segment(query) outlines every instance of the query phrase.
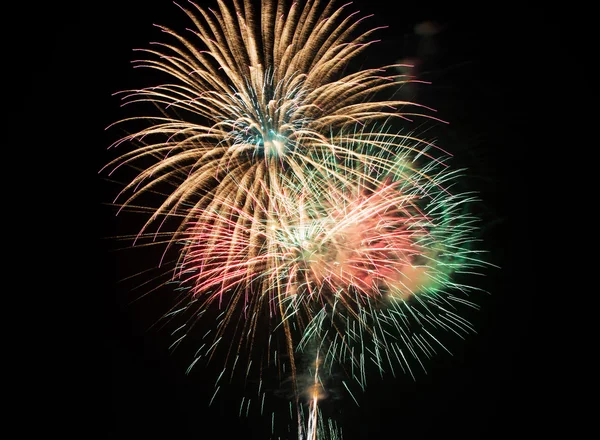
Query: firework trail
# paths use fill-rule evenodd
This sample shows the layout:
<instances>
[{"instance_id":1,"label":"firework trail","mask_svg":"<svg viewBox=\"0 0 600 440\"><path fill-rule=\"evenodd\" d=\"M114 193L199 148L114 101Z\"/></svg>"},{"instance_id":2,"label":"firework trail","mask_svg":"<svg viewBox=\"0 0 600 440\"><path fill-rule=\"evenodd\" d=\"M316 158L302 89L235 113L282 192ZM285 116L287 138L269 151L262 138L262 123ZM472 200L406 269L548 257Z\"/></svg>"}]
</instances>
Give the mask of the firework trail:
<instances>
[{"instance_id":1,"label":"firework trail","mask_svg":"<svg viewBox=\"0 0 600 440\"><path fill-rule=\"evenodd\" d=\"M460 307L476 307L466 297L474 288L457 282L454 275L476 271L484 264L473 245L477 221L465 210L473 195L451 191L461 172L448 166L449 155L438 147L394 126L397 122L422 115L417 104L396 100L381 100L376 97L398 87L398 82L414 80L391 73L397 65L345 74L350 62L372 44L373 29L356 36L363 20L332 3L313 1L286 6L283 1L263 0L260 16L249 1L233 1L231 9L218 0L219 10L205 10L192 3L183 9L195 27L185 36L160 26L172 41L141 50L148 58L134 62L136 66L158 70L172 79L161 86L123 92L124 104L151 102L161 114L129 118L120 122L143 121L148 126L115 142L114 147L127 143L139 145L107 165L111 174L121 167L148 162L117 197L122 208L150 211L136 204L143 193L162 193L162 203L151 211L135 242L148 238L178 253L172 279L182 293L180 301L166 316L184 319L175 343L180 344L209 309L218 311L213 331L206 333L189 369L201 359L222 359L224 368L217 381L237 373L260 379L256 394L262 414L265 392L263 382L290 376L300 438L341 437L336 425L324 423L318 404L334 367L344 372L343 387L355 401L352 387L366 387L366 369L413 374L413 368L445 345L435 336L442 330L462 335L473 329L459 314ZM311 358L308 390L298 388L298 360Z\"/></svg>"}]
</instances>

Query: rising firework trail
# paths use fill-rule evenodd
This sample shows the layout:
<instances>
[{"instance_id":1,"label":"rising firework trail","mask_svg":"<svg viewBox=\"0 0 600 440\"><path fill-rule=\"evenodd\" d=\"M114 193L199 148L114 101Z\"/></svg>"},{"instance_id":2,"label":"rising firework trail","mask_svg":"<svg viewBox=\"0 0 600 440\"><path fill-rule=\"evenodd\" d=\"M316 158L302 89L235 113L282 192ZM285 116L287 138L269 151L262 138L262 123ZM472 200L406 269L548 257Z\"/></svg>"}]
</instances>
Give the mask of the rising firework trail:
<instances>
[{"instance_id":1,"label":"rising firework trail","mask_svg":"<svg viewBox=\"0 0 600 440\"><path fill-rule=\"evenodd\" d=\"M216 394L224 380L238 374L259 385L253 392L262 415L267 383L289 383L300 437L313 440L320 436L340 437L336 425L325 423L318 406L335 371L341 373L341 384L353 400L357 389L366 388L367 369L394 375L401 372L411 375L440 349L447 350L438 336L443 330L461 336L474 329L459 313L465 307L477 307L467 296L476 289L457 280L456 274L477 272L484 264L474 244L477 220L467 213L474 194L453 191L462 173L450 166L450 155L433 143L417 137L410 126L415 118L434 120L431 109L407 101L377 98L391 93L402 83L417 80L393 73L398 65L345 73L352 61L372 45L375 29L360 33L364 19L342 6L316 1L286 5L283 1L263 0L259 15L250 1L218 2L218 9L204 9L192 3L180 7L194 26L185 35L159 25L168 38L140 51L145 57L134 62L136 67L152 69L170 77L169 83L120 93L125 104L152 103L157 113L125 119L117 124L145 123L147 127L121 138L112 147L135 145L105 167L111 175L127 165L139 170L114 201L122 208L150 213L133 244L151 243L164 246L164 266L171 252L177 255L169 280L181 292L180 301L165 316L181 319L174 346L184 342L200 320L210 316L215 325L203 336L188 372L202 359L222 362L224 368L216 381ZM158 193L163 197L157 207L141 207L139 201L146 193ZM244 396L239 414L250 409L251 398ZM310 377L308 390L298 385L301 377ZM299 371L299 365L308 358L307 371Z\"/></svg>"}]
</instances>

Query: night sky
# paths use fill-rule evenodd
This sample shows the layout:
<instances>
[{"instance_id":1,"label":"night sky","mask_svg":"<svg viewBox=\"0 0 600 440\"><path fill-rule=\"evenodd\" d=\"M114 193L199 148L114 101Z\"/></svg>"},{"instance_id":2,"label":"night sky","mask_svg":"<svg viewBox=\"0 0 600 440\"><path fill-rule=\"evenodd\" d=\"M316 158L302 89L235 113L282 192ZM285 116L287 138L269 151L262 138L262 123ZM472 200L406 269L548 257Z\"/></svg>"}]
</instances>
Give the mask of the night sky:
<instances>
[{"instance_id":1,"label":"night sky","mask_svg":"<svg viewBox=\"0 0 600 440\"><path fill-rule=\"evenodd\" d=\"M393 2L357 1L351 9L374 15L371 24L390 26L377 34L381 40L359 61L370 67L407 58L422 60L421 78L433 83L416 89L416 101L432 106L451 125L431 131L456 157L456 163L469 168L469 188L479 191L483 201L476 208L484 221L482 234L492 262L503 269L489 269L485 278L472 281L491 293L480 297L481 311L470 317L479 332L451 345L454 356L443 353L427 364L428 374L418 374L416 383L409 376L373 378L357 406L348 398L326 402L338 412L337 421L343 427L345 440L434 438L489 439L527 431L528 409L537 392L528 385L532 369L528 346L532 295L522 262L532 258L527 229L529 209L524 192L524 158L530 155L523 137L528 116L525 79L532 74L530 31L531 11L521 8L518 15L504 3L502 8L449 6L450 2ZM127 114L112 93L152 82L152 74L131 67L130 61L137 56L131 49L144 47L164 36L152 24L157 22L180 30L192 25L172 1L109 0L69 10L69 25L51 34L54 51L48 68L50 80L58 78L65 87L77 85L70 110L82 124L82 158L92 158L91 172L97 189L92 195L98 247L88 289L96 310L101 310L101 343L94 346L96 373L80 380L94 382L98 395L88 397L98 403L98 421L93 425L94 438L121 439L179 439L227 438L268 439L271 416L238 418L235 392L225 392L208 408L218 367L195 368L190 376L184 375L192 354L185 350L169 353L170 334L150 326L170 307L173 298L166 288L133 302L144 290L132 290L136 282L118 280L155 265L161 250L113 251L123 244L106 238L136 232L142 217L125 213L117 217L111 204L120 186L97 171L119 152L106 150L123 132L104 128ZM442 29L426 54L413 26L424 21L437 22ZM72 78L51 68L68 62L79 67ZM67 46L83 57L80 63L74 63Z\"/></svg>"}]
</instances>

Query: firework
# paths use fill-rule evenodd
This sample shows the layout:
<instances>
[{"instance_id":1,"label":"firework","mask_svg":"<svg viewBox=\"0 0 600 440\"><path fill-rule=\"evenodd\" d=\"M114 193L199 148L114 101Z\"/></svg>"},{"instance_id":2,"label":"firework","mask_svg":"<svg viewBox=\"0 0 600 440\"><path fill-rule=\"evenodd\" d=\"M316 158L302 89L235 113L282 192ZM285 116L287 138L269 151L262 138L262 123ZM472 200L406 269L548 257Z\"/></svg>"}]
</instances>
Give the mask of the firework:
<instances>
[{"instance_id":1,"label":"firework","mask_svg":"<svg viewBox=\"0 0 600 440\"><path fill-rule=\"evenodd\" d=\"M179 252L172 278L182 293L181 301L167 316L185 319L175 343L183 341L208 310L217 310L214 329L204 335L190 368L200 359L223 359L224 369L218 379L238 373L258 379L257 398L263 408L267 377L290 377L301 437L315 439L318 431L339 438L336 426L325 427L318 405L334 369L364 390L367 370L370 366L382 373L402 370L413 375L413 367L445 345L435 336L441 329L461 335L472 329L457 310L474 305L464 296L474 289L455 280L457 273L477 270L483 263L472 246L476 220L465 211L473 196L450 191L461 172L450 168L446 151L395 126L396 121L424 115L408 110L419 105L399 100L377 100L377 95L411 79L389 73L396 65L344 74L351 61L371 44L374 29L355 36L362 19L340 7L315 1L285 6L282 1L264 0L259 17L250 2L234 1L231 10L221 1L218 10L205 10L191 3L183 9L195 26L186 37L161 26L172 40L141 51L149 57L135 64L170 75L172 83L123 93L125 104L151 102L161 114L120 120L120 124L140 119L149 126L114 143L115 147L128 142L139 146L107 165L112 171L152 159L121 192L121 207L137 209L138 197L156 191L164 196L159 206L152 210L136 239L166 237L158 242ZM298 362L308 356L307 371L298 372ZM342 380L343 386L354 399L350 383ZM164 225L172 218L176 224L168 232ZM299 387L300 377L309 377L308 385ZM306 415L299 403L305 393ZM164 194L164 184L173 186Z\"/></svg>"},{"instance_id":2,"label":"firework","mask_svg":"<svg viewBox=\"0 0 600 440\"><path fill-rule=\"evenodd\" d=\"M144 89L123 92L125 104L150 101L162 110L163 117L147 116L130 118L149 122L149 127L115 142L115 147L125 142L140 142L144 145L123 155L107 166L113 170L145 158L155 158L156 162L142 171L122 192L134 191L122 204L128 207L141 194L164 182L175 183L174 189L149 219L142 232L161 217L182 217L182 224L191 218L186 213L216 210L223 213L240 204L251 214L255 199L264 204L282 174L292 175L301 183L307 170L318 170L328 178L337 178L337 170L323 167L323 156L349 157L359 161L355 152L339 148L337 139L330 139L329 133L348 124L361 126L369 121L391 118L406 118L415 114L397 109L417 104L400 101L367 101L375 93L395 87L404 76L385 74L395 66L364 70L348 75L341 74L350 61L369 46L371 31L352 38L352 33L360 21L351 14L341 21L345 7L334 10L331 3L322 10L320 2L293 3L288 11L282 2L264 1L260 23L256 22L254 9L248 1L242 7L235 2L235 11L231 12L219 1L220 11L205 11L191 3L195 11L184 9L196 27L187 38L161 26L174 40L172 44L155 43L156 49L141 50L154 58L134 62L136 66L157 70L172 76L173 83Z\"/></svg>"}]
</instances>

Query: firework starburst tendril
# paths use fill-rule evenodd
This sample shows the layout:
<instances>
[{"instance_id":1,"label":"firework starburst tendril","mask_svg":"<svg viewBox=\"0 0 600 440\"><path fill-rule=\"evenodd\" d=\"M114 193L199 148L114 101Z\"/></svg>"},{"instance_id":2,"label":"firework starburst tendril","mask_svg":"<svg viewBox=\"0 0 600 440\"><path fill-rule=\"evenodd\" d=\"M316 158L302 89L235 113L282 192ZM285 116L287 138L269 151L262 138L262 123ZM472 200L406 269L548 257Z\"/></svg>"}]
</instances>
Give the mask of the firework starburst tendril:
<instances>
[{"instance_id":1,"label":"firework starburst tendril","mask_svg":"<svg viewBox=\"0 0 600 440\"><path fill-rule=\"evenodd\" d=\"M347 9L317 0L287 4L281 0L262 0L260 13L250 1L234 0L230 6L218 0L218 9L204 9L193 3L181 8L194 26L184 35L159 25L169 42L154 43L134 66L156 70L170 79L166 84L122 92L123 104L152 103L158 113L125 119L118 124L145 122L145 128L120 138L113 146L138 145L107 165L110 175L122 167L145 163L117 197L122 208L140 209L136 202L143 194L160 193L161 201L150 213L135 241L149 238L178 254L171 279L184 294L168 316L188 316L176 342L181 343L208 309L217 309L216 326L204 336L190 369L203 357L224 359L223 377L239 373L258 378L257 398L263 411L266 375L291 378L293 400L298 408L299 438L316 438L317 431L338 438L338 428L323 421L318 406L333 370L343 373L343 386L354 399L349 383L366 387L366 369L372 367L382 373L410 373L443 346L436 334L443 330L462 335L473 329L458 311L463 307L476 307L466 296L476 288L460 283L455 274L475 271L484 264L473 244L477 222L466 210L474 195L451 190L462 172L449 167L449 154L403 127L417 118L435 119L431 109L407 101L378 98L391 95L403 83L416 80L396 73L393 65L347 73L351 63L373 43L373 29L360 33L364 19ZM311 358L306 371L298 372L299 361ZM310 378L308 387L298 386L301 374Z\"/></svg>"}]
</instances>

